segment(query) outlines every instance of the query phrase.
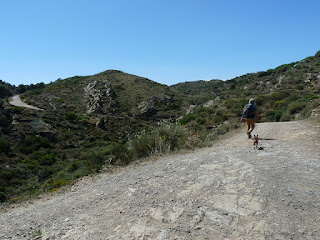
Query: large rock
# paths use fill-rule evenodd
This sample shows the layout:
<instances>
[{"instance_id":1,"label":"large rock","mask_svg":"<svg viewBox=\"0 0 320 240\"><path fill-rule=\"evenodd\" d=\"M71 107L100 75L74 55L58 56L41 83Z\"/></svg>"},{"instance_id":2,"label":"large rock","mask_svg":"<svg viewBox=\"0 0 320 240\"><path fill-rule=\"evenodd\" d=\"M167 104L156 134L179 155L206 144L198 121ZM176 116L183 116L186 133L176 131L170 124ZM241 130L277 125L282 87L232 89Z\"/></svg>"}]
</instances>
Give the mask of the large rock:
<instances>
[{"instance_id":1,"label":"large rock","mask_svg":"<svg viewBox=\"0 0 320 240\"><path fill-rule=\"evenodd\" d=\"M106 109L104 108L108 108L112 102L111 85L109 81L108 80L104 80L100 81L94 80L96 81L91 82L87 85L86 85L84 89L85 93L85 100L87 104L86 106L87 110L87 113L103 113Z\"/></svg>"},{"instance_id":2,"label":"large rock","mask_svg":"<svg viewBox=\"0 0 320 240\"><path fill-rule=\"evenodd\" d=\"M141 102L138 106L139 110L140 108L140 113L142 116L149 117L153 116L157 114L157 110L155 108L155 103L154 99L149 99L151 100Z\"/></svg>"}]
</instances>

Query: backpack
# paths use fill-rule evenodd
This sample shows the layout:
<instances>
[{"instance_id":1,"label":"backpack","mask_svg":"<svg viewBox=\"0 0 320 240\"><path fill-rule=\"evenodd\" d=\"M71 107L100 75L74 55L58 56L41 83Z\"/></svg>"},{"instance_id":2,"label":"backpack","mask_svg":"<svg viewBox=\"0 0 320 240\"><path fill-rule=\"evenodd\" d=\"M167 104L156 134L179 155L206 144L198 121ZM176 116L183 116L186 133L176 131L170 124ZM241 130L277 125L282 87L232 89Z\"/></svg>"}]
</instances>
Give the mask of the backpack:
<instances>
[{"instance_id":1,"label":"backpack","mask_svg":"<svg viewBox=\"0 0 320 240\"><path fill-rule=\"evenodd\" d=\"M243 109L242 117L245 118L254 118L255 116L253 108L253 105L251 104L247 104Z\"/></svg>"}]
</instances>

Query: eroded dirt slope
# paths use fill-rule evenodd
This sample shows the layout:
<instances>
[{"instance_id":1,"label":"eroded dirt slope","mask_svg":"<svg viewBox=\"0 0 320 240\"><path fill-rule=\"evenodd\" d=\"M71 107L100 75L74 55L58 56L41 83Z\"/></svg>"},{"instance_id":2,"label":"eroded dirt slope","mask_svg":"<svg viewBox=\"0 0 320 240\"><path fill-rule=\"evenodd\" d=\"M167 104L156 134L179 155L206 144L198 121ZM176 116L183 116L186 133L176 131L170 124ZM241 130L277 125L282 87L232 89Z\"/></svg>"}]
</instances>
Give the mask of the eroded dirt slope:
<instances>
[{"instance_id":1,"label":"eroded dirt slope","mask_svg":"<svg viewBox=\"0 0 320 240\"><path fill-rule=\"evenodd\" d=\"M256 239L320 239L320 147L319 128L306 122L287 122L283 123L260 123L254 131L260 138L259 144L264 150L255 150L252 141L247 139L245 132L220 141L209 148L197 150L191 153L164 157L156 161L144 163L113 174L104 173L94 178L87 178L79 182L63 193L57 193L14 207L2 209L0 216L0 239Z\"/></svg>"}]
</instances>

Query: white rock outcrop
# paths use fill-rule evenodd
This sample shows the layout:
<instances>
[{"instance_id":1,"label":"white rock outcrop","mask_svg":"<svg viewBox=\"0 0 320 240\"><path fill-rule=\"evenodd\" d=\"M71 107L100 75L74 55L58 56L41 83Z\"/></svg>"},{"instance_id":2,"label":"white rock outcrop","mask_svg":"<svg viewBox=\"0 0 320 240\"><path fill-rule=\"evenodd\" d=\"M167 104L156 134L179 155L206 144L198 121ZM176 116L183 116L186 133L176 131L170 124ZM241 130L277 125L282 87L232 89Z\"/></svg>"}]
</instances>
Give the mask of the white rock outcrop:
<instances>
[{"instance_id":1,"label":"white rock outcrop","mask_svg":"<svg viewBox=\"0 0 320 240\"><path fill-rule=\"evenodd\" d=\"M107 103L110 106L111 101L112 103L111 90L111 85L109 81L108 80L104 80L100 81L95 80L84 87L85 94L85 98L87 105L86 104L87 112L88 113L101 113L103 106L101 106ZM108 98L103 100L105 101L102 101L104 96Z\"/></svg>"}]
</instances>

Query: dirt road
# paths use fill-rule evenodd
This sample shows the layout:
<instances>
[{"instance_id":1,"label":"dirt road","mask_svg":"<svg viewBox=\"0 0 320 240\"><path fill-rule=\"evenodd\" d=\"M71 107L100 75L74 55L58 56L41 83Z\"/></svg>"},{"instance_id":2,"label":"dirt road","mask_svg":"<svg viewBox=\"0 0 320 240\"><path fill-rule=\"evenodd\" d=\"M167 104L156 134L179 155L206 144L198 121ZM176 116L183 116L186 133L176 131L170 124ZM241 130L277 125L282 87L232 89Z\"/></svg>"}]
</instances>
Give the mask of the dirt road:
<instances>
[{"instance_id":1,"label":"dirt road","mask_svg":"<svg viewBox=\"0 0 320 240\"><path fill-rule=\"evenodd\" d=\"M260 123L253 133L260 136L259 146L264 150L255 150L252 141L247 139L245 131L220 141L209 148L197 150L190 153L164 157L156 161L144 163L112 174L104 173L94 178L86 178L62 193L57 193L11 208L2 209L0 216L0 239L171 239L291 239L320 239L320 146L319 127L310 125L304 122L287 122L283 123Z\"/></svg>"},{"instance_id":2,"label":"dirt road","mask_svg":"<svg viewBox=\"0 0 320 240\"><path fill-rule=\"evenodd\" d=\"M11 99L10 97L9 103L12 105L20 107L24 107L26 108L38 110L42 111L43 109L32 106L25 103L21 101L20 95L14 95Z\"/></svg>"}]
</instances>

